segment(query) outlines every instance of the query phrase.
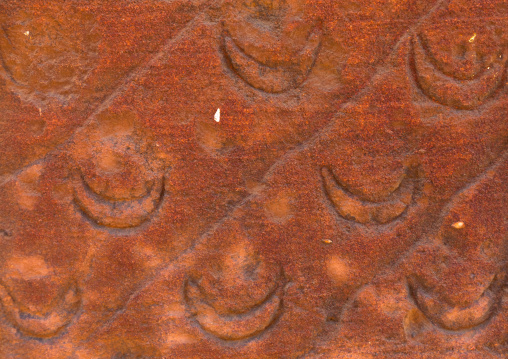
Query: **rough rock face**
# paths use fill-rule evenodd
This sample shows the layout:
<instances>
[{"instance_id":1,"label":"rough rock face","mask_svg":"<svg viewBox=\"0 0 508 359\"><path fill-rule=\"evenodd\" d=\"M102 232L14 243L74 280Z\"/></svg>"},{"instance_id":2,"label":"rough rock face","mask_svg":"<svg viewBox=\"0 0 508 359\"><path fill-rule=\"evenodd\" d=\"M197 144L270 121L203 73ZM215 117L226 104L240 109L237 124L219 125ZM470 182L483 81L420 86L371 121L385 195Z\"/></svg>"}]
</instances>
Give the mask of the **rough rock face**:
<instances>
[{"instance_id":1,"label":"rough rock face","mask_svg":"<svg viewBox=\"0 0 508 359\"><path fill-rule=\"evenodd\" d=\"M507 358L508 348L508 1L504 0L68 0L0 0L0 359L241 358Z\"/></svg>"}]
</instances>

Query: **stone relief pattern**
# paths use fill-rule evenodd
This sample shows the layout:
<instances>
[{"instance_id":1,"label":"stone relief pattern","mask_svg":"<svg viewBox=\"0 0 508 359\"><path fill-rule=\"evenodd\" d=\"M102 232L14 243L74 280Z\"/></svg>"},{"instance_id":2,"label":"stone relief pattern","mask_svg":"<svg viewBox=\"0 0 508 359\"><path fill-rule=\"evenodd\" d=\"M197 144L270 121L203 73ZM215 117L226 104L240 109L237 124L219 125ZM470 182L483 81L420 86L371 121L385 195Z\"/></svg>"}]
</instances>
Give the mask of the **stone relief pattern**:
<instances>
[{"instance_id":1,"label":"stone relief pattern","mask_svg":"<svg viewBox=\"0 0 508 359\"><path fill-rule=\"evenodd\" d=\"M505 0L367 1L236 0L148 1L8 1L0 2L0 154L0 358L398 358L505 358L508 347L508 98L507 94L508 4Z\"/></svg>"}]
</instances>

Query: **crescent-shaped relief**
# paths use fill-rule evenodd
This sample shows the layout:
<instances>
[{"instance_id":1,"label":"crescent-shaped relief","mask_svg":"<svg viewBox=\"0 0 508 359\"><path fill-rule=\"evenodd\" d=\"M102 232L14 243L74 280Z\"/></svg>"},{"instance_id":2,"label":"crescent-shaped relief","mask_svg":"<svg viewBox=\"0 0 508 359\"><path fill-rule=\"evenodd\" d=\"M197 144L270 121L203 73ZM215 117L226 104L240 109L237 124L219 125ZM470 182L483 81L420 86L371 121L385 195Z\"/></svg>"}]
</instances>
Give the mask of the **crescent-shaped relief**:
<instances>
[{"instance_id":1,"label":"crescent-shaped relief","mask_svg":"<svg viewBox=\"0 0 508 359\"><path fill-rule=\"evenodd\" d=\"M287 282L282 270L278 265L272 266L247 244L239 242L234 247L229 249L221 248L219 258L204 259L207 265L191 275L185 284L184 291L188 310L199 327L207 334L224 341L239 343L261 334L270 328L277 320L283 312L283 299ZM227 240L227 237L219 236L215 239ZM235 234L232 238L237 239Z\"/></svg>"},{"instance_id":2,"label":"crescent-shaped relief","mask_svg":"<svg viewBox=\"0 0 508 359\"><path fill-rule=\"evenodd\" d=\"M493 318L501 307L506 290L507 279L506 250L506 207L507 199L505 186L508 172L506 151L490 168L480 175L468 186L457 192L445 208L442 217L434 228L435 233L423 247L422 256L412 269L413 273L408 275L408 285L409 293L418 309L436 326L445 330L456 331L472 330Z\"/></svg>"},{"instance_id":3,"label":"crescent-shaped relief","mask_svg":"<svg viewBox=\"0 0 508 359\"><path fill-rule=\"evenodd\" d=\"M419 310L434 324L444 329L452 331L461 331L477 327L491 318L503 295L503 288L506 283L506 274L502 272L496 275L490 284L480 296L474 301L465 306L457 306L451 305L440 300L438 296L432 293L429 289L424 287L417 279L411 278L408 280L409 290L411 296Z\"/></svg>"},{"instance_id":4,"label":"crescent-shaped relief","mask_svg":"<svg viewBox=\"0 0 508 359\"><path fill-rule=\"evenodd\" d=\"M409 176L405 176L398 187L382 202L375 202L364 200L347 190L338 180L329 168L323 167L321 171L325 192L339 215L345 219L349 220L362 224L386 224L396 220L404 214L413 201L414 195L417 188L415 180Z\"/></svg>"},{"instance_id":5,"label":"crescent-shaped relief","mask_svg":"<svg viewBox=\"0 0 508 359\"><path fill-rule=\"evenodd\" d=\"M202 329L204 331L220 339L227 341L239 341L251 338L261 333L269 328L277 319L281 315L283 307L283 296L284 286L279 283L275 283L272 290L269 291L264 298L260 299L249 308L241 312L231 311L231 313L220 313L211 303L207 301L205 292L196 282L188 281L186 285L186 298L187 302L190 307L196 321Z\"/></svg>"},{"instance_id":6,"label":"crescent-shaped relief","mask_svg":"<svg viewBox=\"0 0 508 359\"><path fill-rule=\"evenodd\" d=\"M0 301L2 305L3 312L7 320L22 334L31 337L45 339L55 337L68 327L78 313L81 306L82 298L80 290L75 283L67 287L51 304L51 309L43 311L32 310L17 301L4 284L0 283Z\"/></svg>"},{"instance_id":7,"label":"crescent-shaped relief","mask_svg":"<svg viewBox=\"0 0 508 359\"><path fill-rule=\"evenodd\" d=\"M471 110L483 104L503 85L506 69L506 63L508 56L506 49L498 54L492 63L485 64L481 70L473 76L468 79L461 79L457 76L453 76L444 73L436 66L436 62L425 46L421 36L415 35L412 40L412 58L411 60L415 78L422 91L431 99L443 105L463 110Z\"/></svg>"},{"instance_id":8,"label":"crescent-shaped relief","mask_svg":"<svg viewBox=\"0 0 508 359\"><path fill-rule=\"evenodd\" d=\"M227 64L236 75L248 84L253 87L264 92L275 94L284 92L299 87L307 78L315 64L317 58L321 47L321 31L317 27L309 37L306 45L299 54L285 64L269 65L257 59L242 48L231 36L226 30L223 30L221 51Z\"/></svg>"},{"instance_id":9,"label":"crescent-shaped relief","mask_svg":"<svg viewBox=\"0 0 508 359\"><path fill-rule=\"evenodd\" d=\"M165 191L165 177L163 176L146 184L146 193L140 196L129 198L116 199L105 197L94 191L86 181L82 175L75 175L74 186L74 202L79 210L87 219L100 226L121 229L133 228L139 226L148 220L155 213L162 203Z\"/></svg>"}]
</instances>

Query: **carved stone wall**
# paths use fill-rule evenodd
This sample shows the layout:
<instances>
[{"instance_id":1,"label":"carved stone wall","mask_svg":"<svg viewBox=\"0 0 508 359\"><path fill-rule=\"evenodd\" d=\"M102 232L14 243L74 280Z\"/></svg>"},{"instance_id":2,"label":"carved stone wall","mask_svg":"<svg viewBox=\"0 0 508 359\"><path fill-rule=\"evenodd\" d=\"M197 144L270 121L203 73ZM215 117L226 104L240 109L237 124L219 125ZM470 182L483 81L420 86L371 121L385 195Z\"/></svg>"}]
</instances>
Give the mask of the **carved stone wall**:
<instances>
[{"instance_id":1,"label":"carved stone wall","mask_svg":"<svg viewBox=\"0 0 508 359\"><path fill-rule=\"evenodd\" d=\"M508 2L504 0L22 0L0 0L0 359L255 358L508 358Z\"/></svg>"}]
</instances>

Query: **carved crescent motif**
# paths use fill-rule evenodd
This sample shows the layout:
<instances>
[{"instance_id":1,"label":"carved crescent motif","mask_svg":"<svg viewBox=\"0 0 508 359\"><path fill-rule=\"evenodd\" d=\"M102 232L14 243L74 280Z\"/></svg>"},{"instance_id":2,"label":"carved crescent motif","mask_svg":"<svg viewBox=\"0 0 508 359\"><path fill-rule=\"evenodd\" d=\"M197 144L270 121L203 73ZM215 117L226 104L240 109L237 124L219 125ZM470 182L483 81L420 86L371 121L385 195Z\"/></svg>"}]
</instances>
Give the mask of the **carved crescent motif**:
<instances>
[{"instance_id":1,"label":"carved crescent motif","mask_svg":"<svg viewBox=\"0 0 508 359\"><path fill-rule=\"evenodd\" d=\"M228 341L238 341L248 339L266 330L278 319L282 312L282 301L284 286L280 285L276 285L263 299L243 313L233 313L225 315L218 313L214 307L207 302L201 288L194 282L188 281L186 285L186 299L194 314L195 319L204 331L218 338Z\"/></svg>"},{"instance_id":2,"label":"carved crescent motif","mask_svg":"<svg viewBox=\"0 0 508 359\"><path fill-rule=\"evenodd\" d=\"M419 86L426 95L435 101L443 105L466 110L474 109L482 104L490 97L494 94L496 90L502 86L505 72L508 55L506 51L498 56L498 59L476 75L474 79L468 80L460 80L449 76L440 71L434 64L423 44L421 38L415 36L412 40L414 73Z\"/></svg>"},{"instance_id":3,"label":"carved crescent motif","mask_svg":"<svg viewBox=\"0 0 508 359\"><path fill-rule=\"evenodd\" d=\"M411 295L416 305L425 316L432 322L438 326L450 331L459 331L473 328L478 326L491 318L503 294L503 287L506 281L505 275L501 273L496 275L487 289L482 294L479 298L466 307L453 306L442 302L414 279L409 279L408 282Z\"/></svg>"},{"instance_id":4,"label":"carved crescent motif","mask_svg":"<svg viewBox=\"0 0 508 359\"><path fill-rule=\"evenodd\" d=\"M74 191L74 200L81 213L88 219L101 226L122 229L136 227L147 221L154 212L159 208L165 193L165 178L161 177L159 181L154 181L144 196L131 199L114 200L109 198L104 197L93 191L82 176L76 176Z\"/></svg>"},{"instance_id":5,"label":"carved crescent motif","mask_svg":"<svg viewBox=\"0 0 508 359\"><path fill-rule=\"evenodd\" d=\"M415 191L415 182L406 176L397 189L391 193L389 198L383 202L372 202L363 200L346 189L339 183L329 168L323 167L321 171L326 192L330 201L332 202L339 215L348 220L351 220L363 224L367 224L371 223L378 224L385 224L393 221L400 217L406 210L413 200L413 195Z\"/></svg>"},{"instance_id":6,"label":"carved crescent motif","mask_svg":"<svg viewBox=\"0 0 508 359\"><path fill-rule=\"evenodd\" d=\"M65 293L57 298L57 302L53 306L54 309L45 314L34 313L26 309L19 303L17 303L4 285L0 283L0 300L2 304L4 313L9 322L21 333L29 337L44 338L49 338L54 337L61 333L72 321L77 314L81 304L81 294L76 285L76 284L71 285Z\"/></svg>"},{"instance_id":7,"label":"carved crescent motif","mask_svg":"<svg viewBox=\"0 0 508 359\"><path fill-rule=\"evenodd\" d=\"M262 91L275 94L284 92L299 87L306 79L314 66L321 47L321 31L317 29L310 35L307 46L292 60L295 61L286 65L270 66L259 61L252 56L246 53L232 38L225 29L223 33L222 44L222 52L226 61L234 73L251 86Z\"/></svg>"}]
</instances>

